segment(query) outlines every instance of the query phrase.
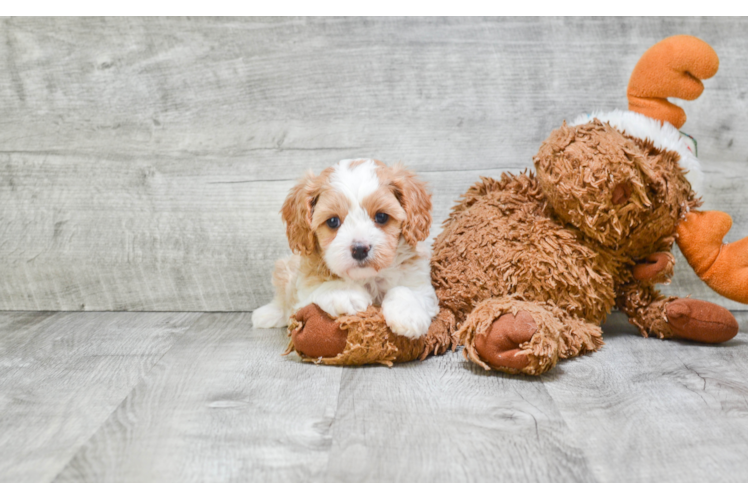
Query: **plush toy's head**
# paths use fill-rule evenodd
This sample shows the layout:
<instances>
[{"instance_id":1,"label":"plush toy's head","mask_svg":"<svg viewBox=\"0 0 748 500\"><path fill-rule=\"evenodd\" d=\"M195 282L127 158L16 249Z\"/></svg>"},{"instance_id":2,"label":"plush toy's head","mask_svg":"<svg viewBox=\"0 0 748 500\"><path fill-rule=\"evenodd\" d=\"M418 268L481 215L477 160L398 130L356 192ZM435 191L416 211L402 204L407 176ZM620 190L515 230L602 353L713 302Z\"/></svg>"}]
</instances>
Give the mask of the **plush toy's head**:
<instances>
[{"instance_id":1,"label":"plush toy's head","mask_svg":"<svg viewBox=\"0 0 748 500\"><path fill-rule=\"evenodd\" d=\"M578 229L587 237L606 247L617 250L634 259L639 259L649 255L663 238L672 238L677 224L687 211L699 203L679 163L679 155L673 151L654 147L652 142L626 135L611 125L595 118L590 122L574 126L564 125L553 132L543 144L534 160L539 181L554 213L562 221Z\"/></svg>"},{"instance_id":2,"label":"plush toy's head","mask_svg":"<svg viewBox=\"0 0 748 500\"><path fill-rule=\"evenodd\" d=\"M701 81L715 75L720 64L717 54L707 43L692 36L678 35L662 40L646 51L632 72L627 91L629 110L584 115L554 131L544 143L534 159L538 177L551 209L560 220L576 228L588 238L633 260L643 259L676 241L690 265L702 280L721 295L748 304L748 238L729 244L722 243L732 223L729 215L719 212L691 212L702 203L696 194L702 176L693 145L677 130L687 121L684 111L666 98L696 99L705 89Z\"/></svg>"},{"instance_id":3,"label":"plush toy's head","mask_svg":"<svg viewBox=\"0 0 748 500\"><path fill-rule=\"evenodd\" d=\"M696 99L704 89L700 79L712 77L718 69L719 59L711 46L694 37L682 35L668 38L656 44L644 54L632 73L627 92L631 110L585 115L553 132L534 159L538 177L556 215L565 222L576 227L586 236L607 247L618 250L635 259L644 258L661 239L673 237L677 225L689 210L700 205L690 184L700 184L700 166L693 150L677 129L686 121L684 110L666 100L671 96L687 99Z\"/></svg>"}]
</instances>

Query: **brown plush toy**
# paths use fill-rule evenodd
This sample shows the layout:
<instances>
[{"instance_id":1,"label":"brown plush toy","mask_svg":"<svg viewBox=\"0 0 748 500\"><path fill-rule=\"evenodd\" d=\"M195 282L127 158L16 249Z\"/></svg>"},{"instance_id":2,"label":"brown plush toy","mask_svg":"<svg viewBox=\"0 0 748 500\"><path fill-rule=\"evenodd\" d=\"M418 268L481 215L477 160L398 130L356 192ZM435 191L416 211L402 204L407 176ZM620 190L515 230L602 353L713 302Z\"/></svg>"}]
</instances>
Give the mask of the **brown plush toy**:
<instances>
[{"instance_id":1,"label":"brown plush toy","mask_svg":"<svg viewBox=\"0 0 748 500\"><path fill-rule=\"evenodd\" d=\"M291 339L288 352L297 351L303 359L329 364L387 363L413 360L444 352L451 343L465 345L465 357L483 367L511 373L542 374L562 359L598 350L603 344L600 325L614 305L624 312L645 337L680 338L716 344L735 337L739 326L729 311L710 302L663 296L654 285L670 281L675 261L670 251L676 240L694 271L719 294L748 304L748 238L726 246L721 241L732 223L726 213L694 211L701 203L691 185L698 180L699 164L688 142L676 129L686 121L682 110L665 99L669 96L695 100L704 88L700 81L716 74L719 58L707 43L690 36L677 36L663 40L648 50L634 69L628 89L630 110L586 115L553 131L534 158L535 172L503 176L498 180L485 178L468 190L446 221L433 246L432 279L442 309L424 338L413 341L391 334L376 307L361 314L332 319L313 305L299 311L289 328Z\"/></svg>"}]
</instances>

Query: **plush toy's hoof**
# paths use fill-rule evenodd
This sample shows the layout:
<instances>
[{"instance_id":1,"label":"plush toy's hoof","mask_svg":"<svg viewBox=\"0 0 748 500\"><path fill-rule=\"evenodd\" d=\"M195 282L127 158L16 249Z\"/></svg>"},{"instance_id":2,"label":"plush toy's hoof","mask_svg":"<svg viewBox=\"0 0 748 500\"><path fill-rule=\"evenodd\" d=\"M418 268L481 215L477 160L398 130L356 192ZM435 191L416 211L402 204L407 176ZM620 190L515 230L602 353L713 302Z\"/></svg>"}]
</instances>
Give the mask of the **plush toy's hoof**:
<instances>
[{"instance_id":1,"label":"plush toy's hoof","mask_svg":"<svg viewBox=\"0 0 748 500\"><path fill-rule=\"evenodd\" d=\"M529 365L530 360L526 354L521 352L520 345L530 341L538 328L531 314L525 311L519 311L516 316L509 314L504 314L494 321L485 335L476 334L474 344L476 350L482 359L492 368L502 370L508 369L515 370L521 370Z\"/></svg>"},{"instance_id":2,"label":"plush toy's hoof","mask_svg":"<svg viewBox=\"0 0 748 500\"><path fill-rule=\"evenodd\" d=\"M720 343L730 340L738 333L739 327L737 320L727 309L709 302L687 298L678 299L667 304L666 309L666 315L674 337L707 343Z\"/></svg>"},{"instance_id":3,"label":"plush toy's hoof","mask_svg":"<svg viewBox=\"0 0 748 500\"><path fill-rule=\"evenodd\" d=\"M292 331L292 340L294 348L297 352L310 358L335 357L345 349L348 333L340 328L337 322L315 304L311 304L299 310L293 317L301 323L300 327Z\"/></svg>"},{"instance_id":4,"label":"plush toy's hoof","mask_svg":"<svg viewBox=\"0 0 748 500\"><path fill-rule=\"evenodd\" d=\"M658 277L665 276L672 273L673 266L675 261L671 253L667 252L657 252L646 257L643 262L636 264L633 268L633 278L638 281L651 282L655 281Z\"/></svg>"}]
</instances>

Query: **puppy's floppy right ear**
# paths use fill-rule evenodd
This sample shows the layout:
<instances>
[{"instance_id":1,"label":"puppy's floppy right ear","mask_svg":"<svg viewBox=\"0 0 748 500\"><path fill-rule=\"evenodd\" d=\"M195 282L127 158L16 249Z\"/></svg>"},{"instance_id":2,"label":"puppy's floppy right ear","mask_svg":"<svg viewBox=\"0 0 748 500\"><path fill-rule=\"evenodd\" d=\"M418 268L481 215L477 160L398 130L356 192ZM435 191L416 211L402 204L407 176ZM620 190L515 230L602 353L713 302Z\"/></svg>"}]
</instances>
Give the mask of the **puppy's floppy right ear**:
<instances>
[{"instance_id":1,"label":"puppy's floppy right ear","mask_svg":"<svg viewBox=\"0 0 748 500\"><path fill-rule=\"evenodd\" d=\"M314 251L315 247L314 233L311 226L314 205L319 194L315 175L310 171L290 190L281 210L281 214L286 226L286 233L291 250L302 255L309 255Z\"/></svg>"}]
</instances>

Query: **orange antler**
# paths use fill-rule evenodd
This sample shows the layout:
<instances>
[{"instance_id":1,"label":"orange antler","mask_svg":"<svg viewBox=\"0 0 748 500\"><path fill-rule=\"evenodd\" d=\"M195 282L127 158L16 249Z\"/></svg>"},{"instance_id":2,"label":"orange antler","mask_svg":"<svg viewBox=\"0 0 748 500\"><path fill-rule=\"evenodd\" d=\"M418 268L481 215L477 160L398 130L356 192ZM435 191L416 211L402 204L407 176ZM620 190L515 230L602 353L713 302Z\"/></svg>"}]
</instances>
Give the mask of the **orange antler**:
<instances>
[{"instance_id":1,"label":"orange antler","mask_svg":"<svg viewBox=\"0 0 748 500\"><path fill-rule=\"evenodd\" d=\"M666 98L673 97L688 100L693 100L700 96L704 88L701 80L710 78L716 74L719 66L719 59L715 51L705 42L695 37L686 35L677 35L662 40L647 50L636 65L629 80L627 93L630 110L662 121L667 121L679 129L686 121L686 115L682 108L669 102Z\"/></svg>"},{"instance_id":2,"label":"orange antler","mask_svg":"<svg viewBox=\"0 0 748 500\"><path fill-rule=\"evenodd\" d=\"M689 213L685 221L681 222L678 227L678 245L692 268L704 282L721 295L735 301L748 303L748 237L729 244L723 243L723 238L731 228L732 220L728 214L718 211L694 212Z\"/></svg>"}]
</instances>

